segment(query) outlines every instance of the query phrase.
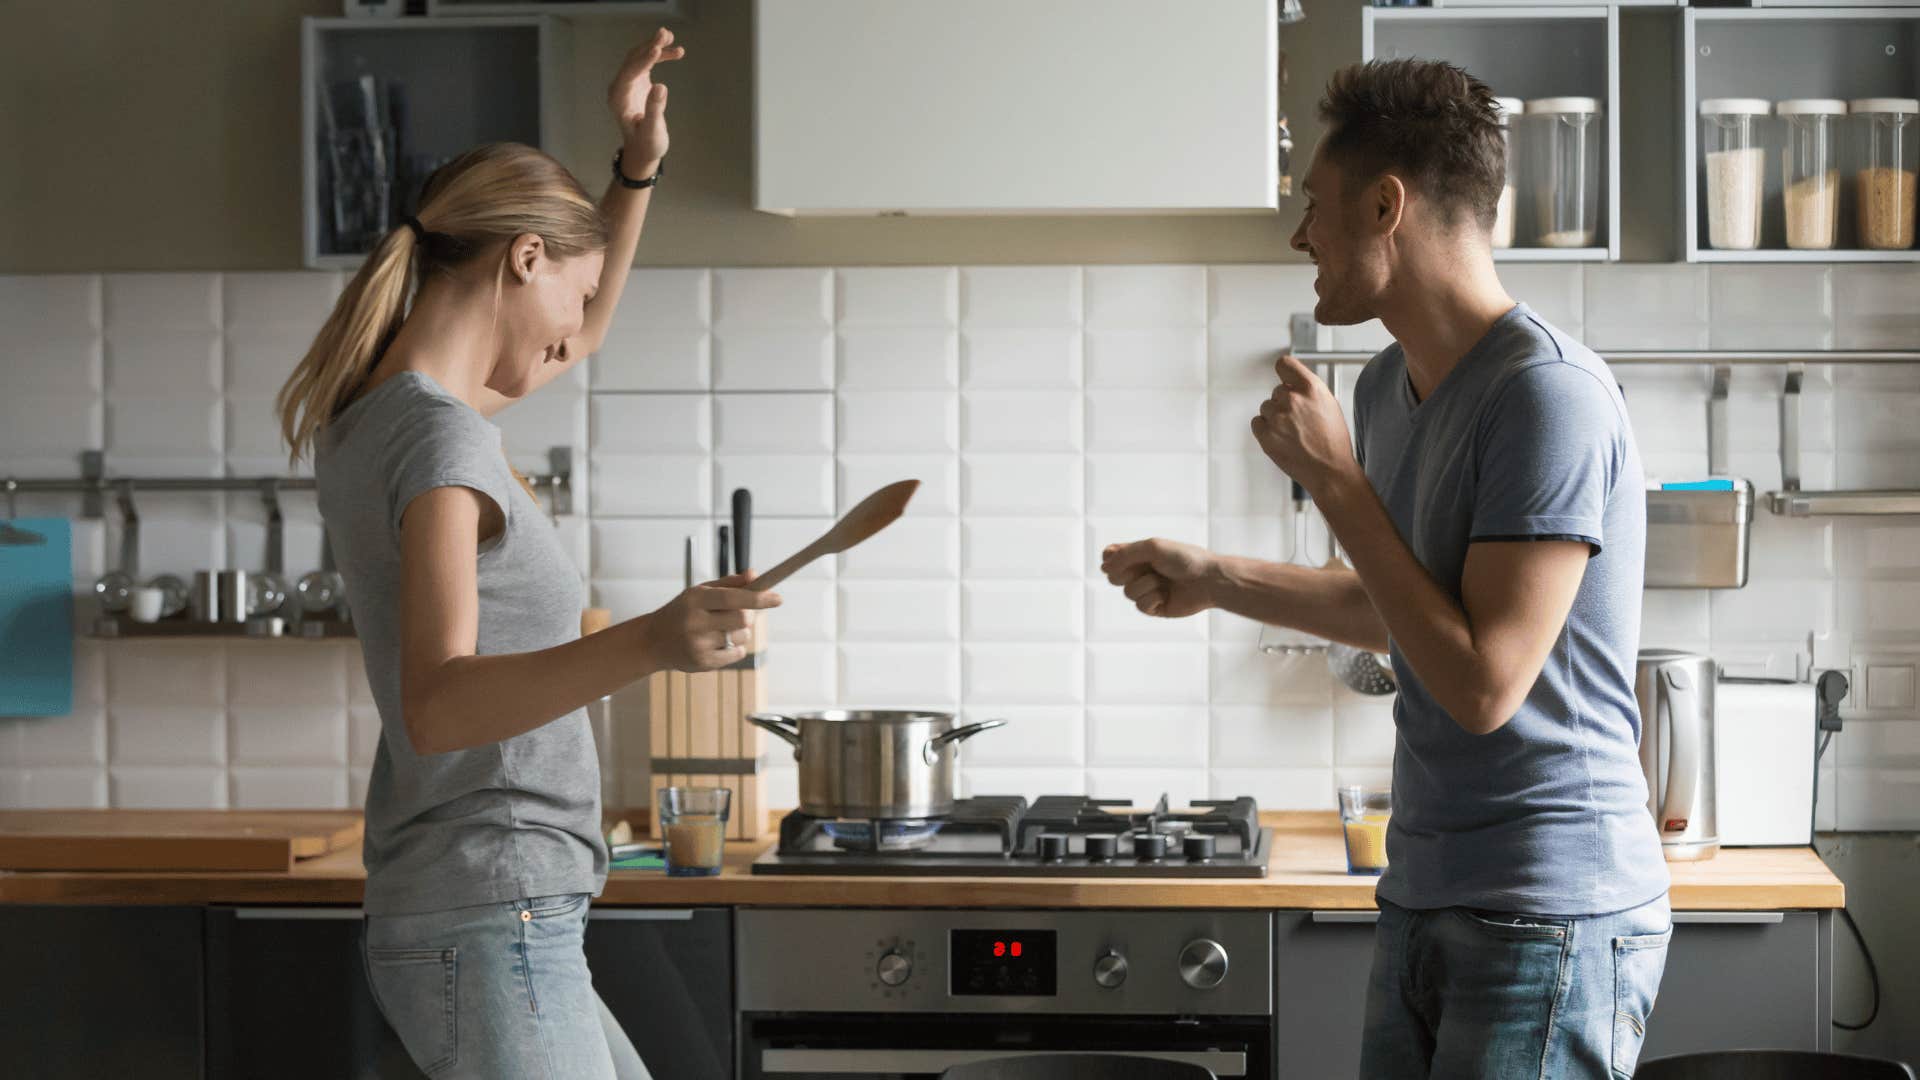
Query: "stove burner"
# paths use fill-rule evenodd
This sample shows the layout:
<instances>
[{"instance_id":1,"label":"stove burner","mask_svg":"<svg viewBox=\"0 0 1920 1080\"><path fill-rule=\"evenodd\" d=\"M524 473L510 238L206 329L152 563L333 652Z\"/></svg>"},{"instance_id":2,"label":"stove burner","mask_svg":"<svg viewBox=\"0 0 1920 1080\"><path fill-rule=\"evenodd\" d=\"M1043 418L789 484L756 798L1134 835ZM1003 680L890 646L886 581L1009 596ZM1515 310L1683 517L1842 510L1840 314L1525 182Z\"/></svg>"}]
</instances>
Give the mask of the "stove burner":
<instances>
[{"instance_id":1,"label":"stove burner","mask_svg":"<svg viewBox=\"0 0 1920 1080\"><path fill-rule=\"evenodd\" d=\"M881 820L877 821L820 821L820 829L833 840L835 847L845 851L883 852L916 850L925 847L941 829L943 822L936 820Z\"/></svg>"}]
</instances>

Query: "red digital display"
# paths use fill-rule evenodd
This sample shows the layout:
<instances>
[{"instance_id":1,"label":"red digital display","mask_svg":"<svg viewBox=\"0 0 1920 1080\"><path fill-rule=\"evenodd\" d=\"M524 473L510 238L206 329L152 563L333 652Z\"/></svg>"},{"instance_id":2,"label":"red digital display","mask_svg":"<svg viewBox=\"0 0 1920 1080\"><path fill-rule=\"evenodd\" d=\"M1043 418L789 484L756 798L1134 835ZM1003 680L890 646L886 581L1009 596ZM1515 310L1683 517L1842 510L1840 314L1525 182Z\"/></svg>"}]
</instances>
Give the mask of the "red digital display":
<instances>
[{"instance_id":1,"label":"red digital display","mask_svg":"<svg viewBox=\"0 0 1920 1080\"><path fill-rule=\"evenodd\" d=\"M1023 931L965 930L956 929L951 932L951 992L957 995L1045 996L1054 994L1056 985L1056 934L1052 931L1030 930Z\"/></svg>"},{"instance_id":2,"label":"red digital display","mask_svg":"<svg viewBox=\"0 0 1920 1080\"><path fill-rule=\"evenodd\" d=\"M1022 956L1023 948L1021 942L1017 940L1009 942L1002 940L996 940L993 944L993 956L997 958L1010 956L1017 958Z\"/></svg>"}]
</instances>

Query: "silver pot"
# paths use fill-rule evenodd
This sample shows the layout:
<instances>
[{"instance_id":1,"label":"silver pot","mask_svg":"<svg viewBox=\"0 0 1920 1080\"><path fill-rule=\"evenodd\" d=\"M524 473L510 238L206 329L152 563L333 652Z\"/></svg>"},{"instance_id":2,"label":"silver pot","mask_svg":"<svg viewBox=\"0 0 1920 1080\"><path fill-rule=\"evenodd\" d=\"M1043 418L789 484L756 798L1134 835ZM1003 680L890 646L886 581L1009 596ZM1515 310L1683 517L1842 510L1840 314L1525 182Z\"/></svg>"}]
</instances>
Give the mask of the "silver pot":
<instances>
[{"instance_id":1,"label":"silver pot","mask_svg":"<svg viewBox=\"0 0 1920 1080\"><path fill-rule=\"evenodd\" d=\"M992 720L955 727L953 713L891 710L863 711L831 710L793 715L757 714L748 719L792 744L799 767L800 811L815 817L867 819L926 819L949 815L954 805L955 756L950 749L976 734L1005 725L1005 720Z\"/></svg>"}]
</instances>

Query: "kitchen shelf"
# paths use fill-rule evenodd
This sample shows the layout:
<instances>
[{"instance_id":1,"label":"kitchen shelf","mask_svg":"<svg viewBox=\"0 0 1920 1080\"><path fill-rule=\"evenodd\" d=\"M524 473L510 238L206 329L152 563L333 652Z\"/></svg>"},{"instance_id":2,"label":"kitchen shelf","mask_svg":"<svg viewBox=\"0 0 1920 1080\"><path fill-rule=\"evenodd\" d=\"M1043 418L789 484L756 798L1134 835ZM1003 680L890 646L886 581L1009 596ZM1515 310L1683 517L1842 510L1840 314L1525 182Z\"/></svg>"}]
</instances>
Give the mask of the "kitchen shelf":
<instances>
[{"instance_id":1,"label":"kitchen shelf","mask_svg":"<svg viewBox=\"0 0 1920 1080\"><path fill-rule=\"evenodd\" d=\"M357 269L371 246L360 238L385 232L356 230L353 238L337 239L333 211L333 185L325 137L329 107L340 130L361 130L359 95L346 89L363 76L373 76L382 96L399 89L397 105L382 104L393 124L392 167L398 176L390 190L388 228L415 208L419 186L434 167L477 145L508 140L550 149L564 147L572 87L563 59L569 53L567 22L543 15L515 17L367 18L308 17L302 21L302 74L303 254L307 267Z\"/></svg>"},{"instance_id":2,"label":"kitchen shelf","mask_svg":"<svg viewBox=\"0 0 1920 1080\"><path fill-rule=\"evenodd\" d=\"M1781 491L1768 493L1766 499L1769 509L1776 515L1790 517L1910 515L1920 515L1920 490L1882 490Z\"/></svg>"},{"instance_id":3,"label":"kitchen shelf","mask_svg":"<svg viewBox=\"0 0 1920 1080\"><path fill-rule=\"evenodd\" d=\"M139 622L125 616L103 615L94 620L89 637L105 640L138 639L155 639L318 640L358 640L352 621L334 619L290 620L281 616L254 617L243 623L200 622L177 617L166 618L150 623Z\"/></svg>"},{"instance_id":4,"label":"kitchen shelf","mask_svg":"<svg viewBox=\"0 0 1920 1080\"><path fill-rule=\"evenodd\" d=\"M1362 9L1362 60L1420 57L1444 60L1460 65L1488 84L1496 94L1529 100L1579 95L1602 101L1605 139L1601 155L1602 184L1598 228L1605 244L1576 249L1523 246L1496 250L1493 257L1500 262L1605 262L1620 258L1620 186L1617 165L1620 155L1619 6L1497 3L1438 7L1367 7ZM1515 187L1516 240L1533 234L1533 196L1523 181Z\"/></svg>"},{"instance_id":5,"label":"kitchen shelf","mask_svg":"<svg viewBox=\"0 0 1920 1080\"><path fill-rule=\"evenodd\" d=\"M1680 101L1682 239L1687 262L1767 263L1920 262L1920 248L1890 251L1857 248L1853 193L1854 137L1850 121L1842 131L1840 173L1842 185L1836 248L1824 250L1794 250L1786 247L1780 156L1784 135L1778 116L1765 117L1759 127L1765 159L1760 248L1753 250L1715 250L1708 245L1704 183L1700 168L1699 101L1714 98L1757 97L1770 101L1805 98L1841 99L1920 95L1920 6L1813 6L1797 0L1793 7L1686 9L1682 21Z\"/></svg>"},{"instance_id":6,"label":"kitchen shelf","mask_svg":"<svg viewBox=\"0 0 1920 1080\"><path fill-rule=\"evenodd\" d=\"M688 0L560 0L553 2L532 0L427 0L427 15L437 18L483 16L633 17L660 19L680 18L687 14Z\"/></svg>"}]
</instances>

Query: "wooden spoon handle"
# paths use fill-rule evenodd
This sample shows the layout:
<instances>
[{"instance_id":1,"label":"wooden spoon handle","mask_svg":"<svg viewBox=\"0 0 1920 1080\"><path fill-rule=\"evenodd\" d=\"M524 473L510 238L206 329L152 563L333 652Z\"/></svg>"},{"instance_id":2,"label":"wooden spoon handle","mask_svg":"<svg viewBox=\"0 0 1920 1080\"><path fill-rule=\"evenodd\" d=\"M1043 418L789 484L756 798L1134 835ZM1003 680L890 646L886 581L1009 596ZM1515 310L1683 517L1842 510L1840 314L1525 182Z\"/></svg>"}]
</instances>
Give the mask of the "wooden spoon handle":
<instances>
[{"instance_id":1,"label":"wooden spoon handle","mask_svg":"<svg viewBox=\"0 0 1920 1080\"><path fill-rule=\"evenodd\" d=\"M768 571L756 577L747 587L750 591L765 592L778 585L820 557L827 553L824 536Z\"/></svg>"}]
</instances>

